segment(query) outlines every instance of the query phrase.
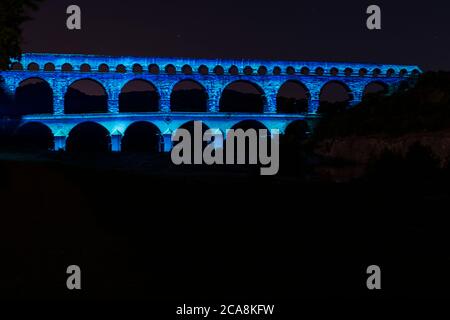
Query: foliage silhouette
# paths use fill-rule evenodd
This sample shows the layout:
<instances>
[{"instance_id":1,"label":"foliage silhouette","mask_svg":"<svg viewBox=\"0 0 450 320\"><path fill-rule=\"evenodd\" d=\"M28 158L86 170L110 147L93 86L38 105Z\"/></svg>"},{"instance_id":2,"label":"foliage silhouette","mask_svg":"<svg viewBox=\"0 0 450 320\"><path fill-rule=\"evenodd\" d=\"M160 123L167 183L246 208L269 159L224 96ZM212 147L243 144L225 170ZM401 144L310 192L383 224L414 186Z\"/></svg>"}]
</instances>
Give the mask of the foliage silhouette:
<instances>
[{"instance_id":1,"label":"foliage silhouette","mask_svg":"<svg viewBox=\"0 0 450 320\"><path fill-rule=\"evenodd\" d=\"M288 126L284 135L280 137L280 174L282 175L294 177L304 177L308 172L309 167L307 163L311 152L305 143L308 137L307 131L309 131L306 122L302 121L297 121Z\"/></svg>"},{"instance_id":2,"label":"foliage silhouette","mask_svg":"<svg viewBox=\"0 0 450 320\"><path fill-rule=\"evenodd\" d=\"M355 107L325 118L319 124L314 136L319 139L355 135L384 134L389 135L398 135L413 132L435 131L450 128L450 72L428 72L420 76L415 87L410 89L405 84L401 85L398 91L391 96L379 96L367 99Z\"/></svg>"},{"instance_id":3,"label":"foliage silhouette","mask_svg":"<svg viewBox=\"0 0 450 320\"><path fill-rule=\"evenodd\" d=\"M407 184L411 183L415 184L430 181L436 178L439 171L439 162L430 147L421 145L420 143L416 142L409 147L408 150L404 156L387 149L376 159L369 163L367 170L367 177L371 180L389 182L395 181L403 184Z\"/></svg>"},{"instance_id":4,"label":"foliage silhouette","mask_svg":"<svg viewBox=\"0 0 450 320\"><path fill-rule=\"evenodd\" d=\"M348 108L348 102L331 102L321 101L318 109L317 112L323 116L331 116L342 113Z\"/></svg>"},{"instance_id":5,"label":"foliage silhouette","mask_svg":"<svg viewBox=\"0 0 450 320\"><path fill-rule=\"evenodd\" d=\"M300 113L304 113L308 112L308 103L307 99L299 99L291 97L279 97L281 96L277 97L277 106L278 112L282 113L293 114Z\"/></svg>"},{"instance_id":6,"label":"foliage silhouette","mask_svg":"<svg viewBox=\"0 0 450 320\"><path fill-rule=\"evenodd\" d=\"M11 59L20 59L22 51L21 49L22 33L21 25L25 22L31 19L26 13L28 9L37 10L38 8L38 4L43 0L2 0L0 3L0 70L5 70L10 68L11 64Z\"/></svg>"}]
</instances>

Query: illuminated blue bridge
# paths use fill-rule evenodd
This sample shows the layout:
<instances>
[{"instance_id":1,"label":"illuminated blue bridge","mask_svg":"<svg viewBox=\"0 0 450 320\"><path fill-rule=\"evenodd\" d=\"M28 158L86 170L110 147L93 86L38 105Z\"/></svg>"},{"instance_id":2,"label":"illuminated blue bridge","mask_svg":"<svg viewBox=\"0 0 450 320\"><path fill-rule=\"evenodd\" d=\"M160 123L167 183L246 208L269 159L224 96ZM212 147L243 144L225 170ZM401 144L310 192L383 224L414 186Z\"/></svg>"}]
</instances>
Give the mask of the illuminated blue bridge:
<instances>
[{"instance_id":1,"label":"illuminated blue bridge","mask_svg":"<svg viewBox=\"0 0 450 320\"><path fill-rule=\"evenodd\" d=\"M391 94L401 86L412 82L421 71L418 66L316 62L202 59L141 57L122 57L62 54L24 54L21 60L14 63L10 71L1 72L6 92L13 97L17 95L17 89L28 79L39 79L46 83L51 90L52 96L52 110L36 114L30 112L22 117L22 126L32 123L39 123L48 127L54 138L54 149L64 149L68 138L74 128L85 122L92 122L102 126L109 133L112 151L120 151L122 138L126 135L128 128L138 122L148 122L157 128L161 143L160 150L169 151L172 146L170 138L173 131L192 120L201 120L207 127L219 129L224 133L243 121L256 121L268 129L278 129L282 134L293 122L304 121L312 127L319 116L318 111L324 89L330 83L340 84L348 94L348 105L353 106L361 101L368 86L374 83L384 86L385 94ZM67 90L75 83L85 78L95 82L102 87L107 98L106 109L102 112L67 112L66 107ZM150 112L125 112L121 110L120 95L125 85L136 80L145 81L153 87L158 96L157 109ZM225 89L238 82L244 82L255 87L261 95L262 106L260 110L249 112L245 110L223 110L221 99ZM204 111L178 112L171 101L172 94L176 85L187 80L194 82L205 91L206 102ZM301 112L285 112L279 108L278 98L281 87L289 82L297 83L306 93L307 108Z\"/></svg>"}]
</instances>

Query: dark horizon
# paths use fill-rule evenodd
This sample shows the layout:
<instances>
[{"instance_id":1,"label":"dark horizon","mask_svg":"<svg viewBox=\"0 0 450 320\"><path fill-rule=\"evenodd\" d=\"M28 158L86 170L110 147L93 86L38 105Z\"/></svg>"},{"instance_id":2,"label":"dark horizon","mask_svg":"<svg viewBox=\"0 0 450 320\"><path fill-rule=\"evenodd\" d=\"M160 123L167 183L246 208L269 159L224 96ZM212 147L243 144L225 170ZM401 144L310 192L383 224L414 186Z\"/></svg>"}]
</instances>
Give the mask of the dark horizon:
<instances>
[{"instance_id":1,"label":"dark horizon","mask_svg":"<svg viewBox=\"0 0 450 320\"><path fill-rule=\"evenodd\" d=\"M280 0L276 5L249 0L237 2L229 1L222 5L216 2L212 3L201 0L186 2L175 0L168 3L162 1L150 2L136 0L131 7L118 0L89 2L85 0L76 1L82 10L82 31L70 31L65 27L67 6L74 4L70 1L45 0L38 12L33 13L34 20L24 24L24 34L23 51L37 53L70 53L121 56L144 56L279 60L349 62L365 62L369 63L418 65L422 70L450 70L450 60L445 56L450 50L446 35L450 28L450 21L445 17L450 8L449 2L434 0L427 6L401 1L390 3L386 1L376 1L382 10L382 31L369 31L366 27L366 9L372 2L361 0L350 0L344 5L328 1L320 4L298 1Z\"/></svg>"}]
</instances>

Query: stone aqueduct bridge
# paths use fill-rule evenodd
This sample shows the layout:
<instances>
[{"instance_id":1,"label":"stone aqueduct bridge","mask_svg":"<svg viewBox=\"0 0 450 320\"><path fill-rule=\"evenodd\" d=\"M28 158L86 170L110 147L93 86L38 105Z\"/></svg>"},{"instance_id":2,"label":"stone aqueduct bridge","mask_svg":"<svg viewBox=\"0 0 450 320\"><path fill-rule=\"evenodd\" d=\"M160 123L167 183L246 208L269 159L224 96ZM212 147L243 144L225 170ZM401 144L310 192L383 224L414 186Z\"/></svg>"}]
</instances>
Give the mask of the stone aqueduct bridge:
<instances>
[{"instance_id":1,"label":"stone aqueduct bridge","mask_svg":"<svg viewBox=\"0 0 450 320\"><path fill-rule=\"evenodd\" d=\"M0 73L5 81L6 91L13 96L16 90L23 81L32 78L40 78L49 84L53 92L53 114L23 116L23 124L31 122L39 122L49 127L55 138L55 149L64 149L69 133L76 125L88 121L96 122L106 128L111 134L113 151L119 151L121 138L128 126L137 121L148 121L157 126L164 138L164 150L169 151L171 147L170 138L172 132L187 122L194 120L202 120L209 128L217 128L224 132L242 120L257 120L269 129L278 129L282 133L289 124L298 120L312 122L318 118L317 112L322 89L328 82L338 82L344 85L349 94L351 106L361 102L365 87L373 82L381 83L386 87L388 94L394 92L402 82L413 79L415 75L421 72L418 66L344 63L285 61L198 59L142 57L122 57L62 54L24 54L21 60L13 65L13 69ZM102 85L108 95L108 113L96 114L64 114L64 104L65 94L71 84L82 79L91 79ZM263 113L252 114L246 113L224 113L219 111L219 103L223 90L230 84L237 81L245 81L254 84L260 91L263 97L264 105ZM119 113L119 95L123 87L129 82L137 79L148 81L154 86L160 97L159 112L133 113ZM182 80L192 80L203 86L208 96L207 111L202 113L191 112L187 113L171 112L170 97L174 86ZM300 83L306 89L308 98L308 112L303 114L277 114L277 97L280 87L289 80Z\"/></svg>"}]
</instances>

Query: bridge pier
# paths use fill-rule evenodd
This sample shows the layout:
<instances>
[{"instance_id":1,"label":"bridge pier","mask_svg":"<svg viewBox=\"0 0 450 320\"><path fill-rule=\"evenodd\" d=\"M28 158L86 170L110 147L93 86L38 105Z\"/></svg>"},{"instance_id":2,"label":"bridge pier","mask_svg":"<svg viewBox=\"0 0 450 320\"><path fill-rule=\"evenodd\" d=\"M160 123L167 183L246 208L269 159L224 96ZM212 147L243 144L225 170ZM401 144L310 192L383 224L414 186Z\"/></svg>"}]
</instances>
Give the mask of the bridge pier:
<instances>
[{"instance_id":1,"label":"bridge pier","mask_svg":"<svg viewBox=\"0 0 450 320\"><path fill-rule=\"evenodd\" d=\"M163 112L167 113L170 112L170 99L165 98L161 97L160 104L160 111Z\"/></svg>"},{"instance_id":2,"label":"bridge pier","mask_svg":"<svg viewBox=\"0 0 450 320\"><path fill-rule=\"evenodd\" d=\"M3 86L7 94L8 95L13 98L15 96L15 92L17 88L18 88L21 81L22 80L18 77L10 76L12 77L2 77L2 79L4 82Z\"/></svg>"},{"instance_id":3,"label":"bridge pier","mask_svg":"<svg viewBox=\"0 0 450 320\"><path fill-rule=\"evenodd\" d=\"M353 100L349 102L349 107L352 108L359 104L360 102L361 104L361 100Z\"/></svg>"},{"instance_id":4,"label":"bridge pier","mask_svg":"<svg viewBox=\"0 0 450 320\"><path fill-rule=\"evenodd\" d=\"M162 135L163 144L163 148L162 148L164 152L171 152L173 145L172 138L172 134L171 132L167 132Z\"/></svg>"},{"instance_id":5,"label":"bridge pier","mask_svg":"<svg viewBox=\"0 0 450 320\"><path fill-rule=\"evenodd\" d=\"M363 92L361 91L356 91L356 90L352 92L352 97L353 99L349 102L349 106L352 107L353 107L361 103L363 96Z\"/></svg>"},{"instance_id":6,"label":"bridge pier","mask_svg":"<svg viewBox=\"0 0 450 320\"><path fill-rule=\"evenodd\" d=\"M276 113L277 111L277 94L275 91L274 93L270 93L265 95L264 98L265 107L264 110L265 113Z\"/></svg>"},{"instance_id":7,"label":"bridge pier","mask_svg":"<svg viewBox=\"0 0 450 320\"><path fill-rule=\"evenodd\" d=\"M208 112L214 113L219 111L219 104L217 100L215 99L211 99L211 97L208 101Z\"/></svg>"},{"instance_id":8,"label":"bridge pier","mask_svg":"<svg viewBox=\"0 0 450 320\"><path fill-rule=\"evenodd\" d=\"M171 111L171 95L174 84L175 85L174 81L169 81L171 82L160 80L158 81L154 81L154 83L157 87L159 89L160 101L160 112L164 112L167 113Z\"/></svg>"},{"instance_id":9,"label":"bridge pier","mask_svg":"<svg viewBox=\"0 0 450 320\"><path fill-rule=\"evenodd\" d=\"M62 150L62 151L66 150L66 147L67 137L64 133L60 132L57 132L54 136L54 151L58 151Z\"/></svg>"},{"instance_id":10,"label":"bridge pier","mask_svg":"<svg viewBox=\"0 0 450 320\"><path fill-rule=\"evenodd\" d=\"M206 88L206 90L208 95L208 99L207 104L208 112L214 113L219 112L219 108L221 93L220 88L216 88L216 87L211 85Z\"/></svg>"},{"instance_id":11,"label":"bridge pier","mask_svg":"<svg viewBox=\"0 0 450 320\"><path fill-rule=\"evenodd\" d=\"M309 100L308 105L308 113L312 114L316 114L318 111L320 105L320 101L318 100Z\"/></svg>"},{"instance_id":12,"label":"bridge pier","mask_svg":"<svg viewBox=\"0 0 450 320\"><path fill-rule=\"evenodd\" d=\"M225 138L224 135L220 129L214 129L213 131L212 129L213 141L211 142L213 145L214 149L219 149L223 148L223 143Z\"/></svg>"},{"instance_id":13,"label":"bridge pier","mask_svg":"<svg viewBox=\"0 0 450 320\"><path fill-rule=\"evenodd\" d=\"M62 98L59 96L55 95L53 100L54 114L57 115L64 115L64 98Z\"/></svg>"},{"instance_id":14,"label":"bridge pier","mask_svg":"<svg viewBox=\"0 0 450 320\"><path fill-rule=\"evenodd\" d=\"M111 113L119 113L119 100L117 99L109 99L108 102L108 112Z\"/></svg>"},{"instance_id":15,"label":"bridge pier","mask_svg":"<svg viewBox=\"0 0 450 320\"><path fill-rule=\"evenodd\" d=\"M111 151L114 152L120 152L121 150L121 143L123 135L120 131L116 130L111 134Z\"/></svg>"},{"instance_id":16,"label":"bridge pier","mask_svg":"<svg viewBox=\"0 0 450 320\"><path fill-rule=\"evenodd\" d=\"M64 105L65 93L67 92L68 86L69 85L67 80L65 79L59 79L57 78L52 80L53 100L54 115L64 115L65 111L64 110Z\"/></svg>"}]
</instances>

